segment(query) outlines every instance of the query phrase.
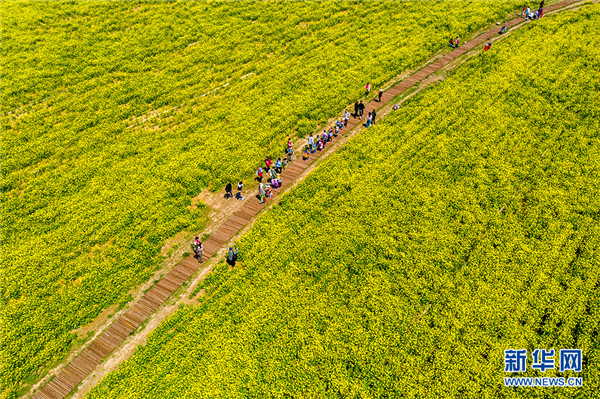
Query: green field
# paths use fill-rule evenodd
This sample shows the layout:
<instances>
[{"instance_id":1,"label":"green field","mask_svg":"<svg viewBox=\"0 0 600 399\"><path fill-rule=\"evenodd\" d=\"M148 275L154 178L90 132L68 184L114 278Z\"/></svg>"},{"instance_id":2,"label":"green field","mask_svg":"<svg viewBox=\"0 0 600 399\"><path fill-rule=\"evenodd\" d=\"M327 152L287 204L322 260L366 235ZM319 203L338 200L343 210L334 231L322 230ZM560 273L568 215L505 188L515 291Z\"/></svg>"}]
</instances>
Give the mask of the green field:
<instances>
[{"instance_id":1,"label":"green field","mask_svg":"<svg viewBox=\"0 0 600 399\"><path fill-rule=\"evenodd\" d=\"M43 2L3 1L2 6L2 183L2 384L4 397L10 397L70 352L78 330L110 305L127 303L130 289L148 278L161 263L160 249L166 239L181 231L200 231L205 222L205 209L190 209L190 199L206 187L216 191L227 179L247 178L265 154L277 154L286 137L310 132L359 97L367 80L375 88L399 73L415 67L442 48L451 34L463 37L509 15L517 8L516 2L412 2L115 2L97 1Z\"/></svg>"},{"instance_id":2,"label":"green field","mask_svg":"<svg viewBox=\"0 0 600 399\"><path fill-rule=\"evenodd\" d=\"M261 218L240 243L240 266L230 270L222 262L203 284L207 294L197 306L183 308L161 325L136 354L90 393L89 398L304 397L503 398L596 397L600 387L600 251L600 74L600 6L595 5L546 17L523 28L468 61L438 85L421 92L373 128L362 132L329 158ZM583 372L532 371L530 358L525 376L582 376L583 388L504 388L504 349L583 349Z\"/></svg>"}]
</instances>

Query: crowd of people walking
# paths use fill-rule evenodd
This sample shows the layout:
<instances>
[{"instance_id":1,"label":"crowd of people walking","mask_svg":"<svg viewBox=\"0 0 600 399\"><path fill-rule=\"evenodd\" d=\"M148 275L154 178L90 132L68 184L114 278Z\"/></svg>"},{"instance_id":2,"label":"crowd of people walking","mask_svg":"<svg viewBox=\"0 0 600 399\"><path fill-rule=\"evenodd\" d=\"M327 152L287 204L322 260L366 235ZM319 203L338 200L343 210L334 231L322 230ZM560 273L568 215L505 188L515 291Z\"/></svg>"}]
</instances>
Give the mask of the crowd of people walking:
<instances>
[{"instance_id":1,"label":"crowd of people walking","mask_svg":"<svg viewBox=\"0 0 600 399\"><path fill-rule=\"evenodd\" d=\"M277 158L274 162L268 155L264 160L264 165L259 165L256 170L255 175L255 179L258 183L258 196L260 203L264 203L265 199L271 198L273 194L273 190L279 189L282 185L281 174L283 170L294 158L294 143L291 137L288 139L284 150L285 156ZM311 132L306 139L306 144L302 149L302 160L306 161L310 159L311 155L324 150L327 144L339 135L341 130L347 127L349 119L352 117L362 120L365 110L365 106L362 100L357 100L354 105L354 114L351 114L346 108L343 113L333 126L328 129L323 130L323 133L314 135ZM374 110L368 113L365 125L367 128L375 124L376 115L376 111ZM229 199L233 197L231 183L228 183L225 188L225 198ZM244 184L240 181L238 184L238 192L235 196L239 201L244 199L241 193ZM378 101L381 102L383 91L379 90L377 94ZM367 83L365 92L370 93L370 83Z\"/></svg>"},{"instance_id":2,"label":"crowd of people walking","mask_svg":"<svg viewBox=\"0 0 600 399\"><path fill-rule=\"evenodd\" d=\"M294 141L289 137L285 149L285 156L273 161L268 155L264 160L264 168L261 164L256 170L255 179L259 183L258 190L258 196L261 204L268 198L272 197L273 191L279 189L282 185L281 174L286 165L293 161L294 149ZM349 118L353 117L362 120L366 107L362 100L354 102L354 114L350 114L346 108L341 117L333 126L314 136L313 133L309 133L306 144L303 149L302 158L305 162L310 160L311 155L319 151L323 151L328 143L338 136L341 130L347 127ZM541 18L544 12L543 8L546 1L542 0L537 10L533 11L525 3L521 15L527 20L533 20ZM244 183L240 180L237 185L237 192L234 197L232 183L228 182L225 187L225 199L235 198L239 200L244 200L242 193ZM198 260L202 263L203 247L202 243L197 236L192 244L192 248ZM238 249L230 247L227 257L227 263L234 266L237 259ZM377 115L375 108L367 114L365 127L368 128L375 124ZM460 37L449 38L449 46L456 50L460 44ZM371 89L371 85L369 81L365 87L365 96L369 96ZM380 88L377 93L377 101L381 103L383 92ZM491 41L484 46L484 51L488 51L492 45ZM504 25L499 33L503 34L507 31ZM400 107L395 103L392 110L396 110Z\"/></svg>"},{"instance_id":3,"label":"crowd of people walking","mask_svg":"<svg viewBox=\"0 0 600 399\"><path fill-rule=\"evenodd\" d=\"M542 0L539 5L538 9L536 10L531 9L527 4L524 4L523 9L521 16L525 18L527 20L535 20L541 18L542 18L544 12L543 8L546 0Z\"/></svg>"}]
</instances>

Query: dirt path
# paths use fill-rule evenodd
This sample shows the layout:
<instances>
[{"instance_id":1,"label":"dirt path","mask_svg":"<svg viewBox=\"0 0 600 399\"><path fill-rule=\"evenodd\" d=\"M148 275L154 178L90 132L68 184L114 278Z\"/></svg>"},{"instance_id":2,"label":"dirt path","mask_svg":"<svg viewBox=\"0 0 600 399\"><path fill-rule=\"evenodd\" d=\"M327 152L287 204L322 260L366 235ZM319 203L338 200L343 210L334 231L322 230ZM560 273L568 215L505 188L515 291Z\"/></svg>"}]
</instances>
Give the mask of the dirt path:
<instances>
[{"instance_id":1,"label":"dirt path","mask_svg":"<svg viewBox=\"0 0 600 399\"><path fill-rule=\"evenodd\" d=\"M217 232L232 216L240 211L252 196L247 193L255 191L256 184L248 184L245 188L246 201L228 200L224 199L224 191L212 194L206 189L192 199L192 207L201 202L208 206L210 210L207 215L209 223L202 232L182 232L167 241L160 252L167 257L162 268L155 273L148 281L130 292L135 300L109 318L114 308L107 309L92 323L76 331L81 336L97 331L85 344L75 351L60 365L52 370L23 397L58 397L37 390L60 372L117 319L142 298L141 297L189 254L189 243L194 235L203 236ZM480 52L481 42L501 39L517 28L524 25L524 21L513 23L507 34L500 36L495 34L499 28L494 27L474 35L471 40L477 39L472 46L462 45L468 49L458 52L454 50L450 54L457 54L449 59L449 48L439 52L417 69L416 73L406 71L392 79L383 89L392 89L384 95L383 105L372 101L368 104L367 110L378 108L377 120L384 118L392 109L393 104L400 104L430 85L443 80L445 72L456 67L470 56ZM204 264L176 291L108 356L82 380L80 385L72 394L72 398L82 398L100 381L109 373L118 368L119 364L130 357L138 346L145 344L147 336L164 320L181 306L195 303L203 292L190 299L191 294L202 279L212 270L212 266L219 261L220 256L213 256L210 260ZM326 151L316 160L292 177L293 181L278 193L269 203L269 207L277 203L282 194L298 184L315 168L348 140L365 128L360 123L329 146ZM582 2L573 0L553 5L557 10L547 12L546 15L579 6ZM246 233L251 227L257 216L253 216L250 221L233 235L233 240ZM214 254L219 255L223 254L226 245L222 245ZM338 119L333 117L330 123Z\"/></svg>"}]
</instances>

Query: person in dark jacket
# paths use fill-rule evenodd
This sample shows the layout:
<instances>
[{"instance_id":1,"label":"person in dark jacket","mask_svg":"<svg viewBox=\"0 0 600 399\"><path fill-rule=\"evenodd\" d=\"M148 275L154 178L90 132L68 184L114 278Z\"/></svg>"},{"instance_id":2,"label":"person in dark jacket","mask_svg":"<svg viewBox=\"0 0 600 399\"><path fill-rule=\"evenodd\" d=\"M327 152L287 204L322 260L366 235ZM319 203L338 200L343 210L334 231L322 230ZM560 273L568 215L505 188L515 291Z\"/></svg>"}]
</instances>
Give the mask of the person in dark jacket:
<instances>
[{"instance_id":1,"label":"person in dark jacket","mask_svg":"<svg viewBox=\"0 0 600 399\"><path fill-rule=\"evenodd\" d=\"M236 261L237 261L238 251L237 247L234 248L230 247L227 256L227 262L230 266L235 267Z\"/></svg>"},{"instance_id":2,"label":"person in dark jacket","mask_svg":"<svg viewBox=\"0 0 600 399\"><path fill-rule=\"evenodd\" d=\"M359 119L362 119L362 116L364 112L365 106L361 100L359 104L358 105L358 109Z\"/></svg>"},{"instance_id":3,"label":"person in dark jacket","mask_svg":"<svg viewBox=\"0 0 600 399\"><path fill-rule=\"evenodd\" d=\"M225 191L226 191L225 197L226 199L233 198L232 187L231 181L230 183L229 181L225 187Z\"/></svg>"},{"instance_id":4,"label":"person in dark jacket","mask_svg":"<svg viewBox=\"0 0 600 399\"><path fill-rule=\"evenodd\" d=\"M195 256L201 264L203 261L203 245L199 238L200 237L195 237L195 239L193 243L192 244L192 248L195 254Z\"/></svg>"},{"instance_id":5,"label":"person in dark jacket","mask_svg":"<svg viewBox=\"0 0 600 399\"><path fill-rule=\"evenodd\" d=\"M359 104L357 100L354 105L354 118L358 117L359 109Z\"/></svg>"},{"instance_id":6,"label":"person in dark jacket","mask_svg":"<svg viewBox=\"0 0 600 399\"><path fill-rule=\"evenodd\" d=\"M241 181L238 182L237 188L238 192L236 194L236 199L240 200L244 200L243 195L242 197L243 182Z\"/></svg>"}]
</instances>

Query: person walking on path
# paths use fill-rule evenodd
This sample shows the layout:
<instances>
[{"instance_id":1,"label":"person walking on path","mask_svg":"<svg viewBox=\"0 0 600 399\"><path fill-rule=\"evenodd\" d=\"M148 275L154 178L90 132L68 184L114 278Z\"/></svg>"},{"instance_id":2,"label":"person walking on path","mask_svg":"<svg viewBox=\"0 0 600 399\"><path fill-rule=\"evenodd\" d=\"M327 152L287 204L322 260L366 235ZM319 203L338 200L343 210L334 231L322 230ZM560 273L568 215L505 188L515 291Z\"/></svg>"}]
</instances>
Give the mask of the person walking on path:
<instances>
[{"instance_id":1,"label":"person walking on path","mask_svg":"<svg viewBox=\"0 0 600 399\"><path fill-rule=\"evenodd\" d=\"M527 7L525 3L522 10L522 12L521 16L525 17L524 16L526 15L526 11Z\"/></svg>"},{"instance_id":2,"label":"person walking on path","mask_svg":"<svg viewBox=\"0 0 600 399\"><path fill-rule=\"evenodd\" d=\"M371 86L369 81L365 87L366 93L365 97L366 96L367 98L370 93L371 87Z\"/></svg>"},{"instance_id":3,"label":"person walking on path","mask_svg":"<svg viewBox=\"0 0 600 399\"><path fill-rule=\"evenodd\" d=\"M273 163L271 159L267 156L264 161L265 163L267 173L270 170Z\"/></svg>"},{"instance_id":4,"label":"person walking on path","mask_svg":"<svg viewBox=\"0 0 600 399\"><path fill-rule=\"evenodd\" d=\"M458 48L459 46L459 39L460 41L459 37L456 37L455 42L455 48Z\"/></svg>"},{"instance_id":5,"label":"person walking on path","mask_svg":"<svg viewBox=\"0 0 600 399\"><path fill-rule=\"evenodd\" d=\"M282 171L282 163L281 158L278 158L275 163L275 167L278 173L281 173Z\"/></svg>"},{"instance_id":6,"label":"person walking on path","mask_svg":"<svg viewBox=\"0 0 600 399\"><path fill-rule=\"evenodd\" d=\"M382 97L383 91L380 89L379 88L378 95L378 102L381 103L382 99Z\"/></svg>"},{"instance_id":7,"label":"person walking on path","mask_svg":"<svg viewBox=\"0 0 600 399\"><path fill-rule=\"evenodd\" d=\"M225 193L225 197L228 201L229 198L233 198L232 187L232 186L231 182L228 182L225 187L226 195Z\"/></svg>"},{"instance_id":8,"label":"person walking on path","mask_svg":"<svg viewBox=\"0 0 600 399\"><path fill-rule=\"evenodd\" d=\"M355 110L354 114L354 118L358 117L359 111L359 104L357 100L354 105L354 110Z\"/></svg>"},{"instance_id":9,"label":"person walking on path","mask_svg":"<svg viewBox=\"0 0 600 399\"><path fill-rule=\"evenodd\" d=\"M315 152L315 146L314 139L312 133L309 133L309 135L307 141L309 150L313 153Z\"/></svg>"},{"instance_id":10,"label":"person walking on path","mask_svg":"<svg viewBox=\"0 0 600 399\"><path fill-rule=\"evenodd\" d=\"M375 123L376 114L376 110L372 110L371 115L372 115L372 119L371 124L374 125Z\"/></svg>"},{"instance_id":11,"label":"person walking on path","mask_svg":"<svg viewBox=\"0 0 600 399\"><path fill-rule=\"evenodd\" d=\"M259 166L257 169L256 174L256 180L260 183L261 183L264 175L264 171L263 171L262 167Z\"/></svg>"},{"instance_id":12,"label":"person walking on path","mask_svg":"<svg viewBox=\"0 0 600 399\"><path fill-rule=\"evenodd\" d=\"M359 119L362 119L362 116L364 112L365 106L361 100L359 104L358 105L358 111Z\"/></svg>"},{"instance_id":13,"label":"person walking on path","mask_svg":"<svg viewBox=\"0 0 600 399\"><path fill-rule=\"evenodd\" d=\"M288 151L292 149L293 147L293 142L291 138L288 138L287 149Z\"/></svg>"},{"instance_id":14,"label":"person walking on path","mask_svg":"<svg viewBox=\"0 0 600 399\"><path fill-rule=\"evenodd\" d=\"M292 162L293 160L293 154L294 152L292 148L290 148L287 153L288 159L287 157L288 161L288 162Z\"/></svg>"},{"instance_id":15,"label":"person walking on path","mask_svg":"<svg viewBox=\"0 0 600 399\"><path fill-rule=\"evenodd\" d=\"M236 194L236 199L240 200L244 200L243 195L242 197L243 182L241 181L239 181L237 187L238 192Z\"/></svg>"},{"instance_id":16,"label":"person walking on path","mask_svg":"<svg viewBox=\"0 0 600 399\"><path fill-rule=\"evenodd\" d=\"M366 128L369 128L371 126L372 116L371 112L369 112L366 120Z\"/></svg>"},{"instance_id":17,"label":"person walking on path","mask_svg":"<svg viewBox=\"0 0 600 399\"><path fill-rule=\"evenodd\" d=\"M264 203L265 193L265 191L263 183L261 183L263 182L259 183L259 192L260 202L261 204Z\"/></svg>"},{"instance_id":18,"label":"person walking on path","mask_svg":"<svg viewBox=\"0 0 600 399\"><path fill-rule=\"evenodd\" d=\"M343 115L343 119L344 127L346 127L347 126L350 115L350 113L345 108Z\"/></svg>"},{"instance_id":19,"label":"person walking on path","mask_svg":"<svg viewBox=\"0 0 600 399\"><path fill-rule=\"evenodd\" d=\"M229 250L227 256L227 262L230 266L235 267L238 255L238 251L237 247L229 247Z\"/></svg>"},{"instance_id":20,"label":"person walking on path","mask_svg":"<svg viewBox=\"0 0 600 399\"><path fill-rule=\"evenodd\" d=\"M200 237L195 237L195 239L192 245L195 256L198 259L199 263L203 263L203 247L202 243L199 238Z\"/></svg>"}]
</instances>

